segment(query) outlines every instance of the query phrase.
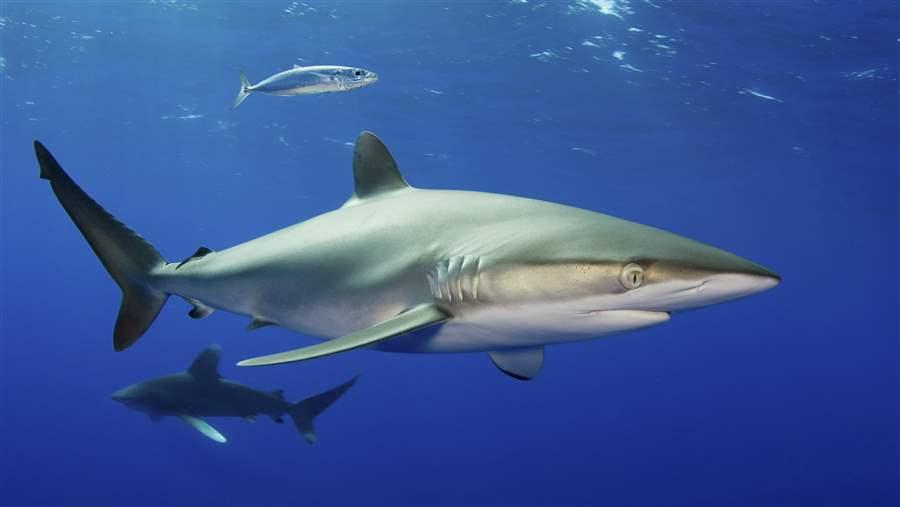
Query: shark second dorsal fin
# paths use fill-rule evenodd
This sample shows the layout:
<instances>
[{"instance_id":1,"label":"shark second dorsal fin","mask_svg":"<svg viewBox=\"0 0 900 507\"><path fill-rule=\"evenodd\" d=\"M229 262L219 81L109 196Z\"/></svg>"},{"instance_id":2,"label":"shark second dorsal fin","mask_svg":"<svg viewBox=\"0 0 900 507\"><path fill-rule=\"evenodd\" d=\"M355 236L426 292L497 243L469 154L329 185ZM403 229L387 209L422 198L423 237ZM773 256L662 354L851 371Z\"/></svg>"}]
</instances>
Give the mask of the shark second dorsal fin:
<instances>
[{"instance_id":1,"label":"shark second dorsal fin","mask_svg":"<svg viewBox=\"0 0 900 507\"><path fill-rule=\"evenodd\" d=\"M200 259L213 252L214 251L206 247L201 246L190 256L186 258L178 264L175 268L176 270L180 268L184 265L194 260Z\"/></svg>"},{"instance_id":2,"label":"shark second dorsal fin","mask_svg":"<svg viewBox=\"0 0 900 507\"><path fill-rule=\"evenodd\" d=\"M354 146L353 163L354 191L353 195L345 205L350 205L365 199L410 187L400 173L395 160L380 139L370 132L364 131L359 136Z\"/></svg>"},{"instance_id":3,"label":"shark second dorsal fin","mask_svg":"<svg viewBox=\"0 0 900 507\"><path fill-rule=\"evenodd\" d=\"M221 376L218 371L218 366L221 354L221 348L217 345L213 344L204 349L194 360L188 369L188 373L200 381L219 380Z\"/></svg>"}]
</instances>

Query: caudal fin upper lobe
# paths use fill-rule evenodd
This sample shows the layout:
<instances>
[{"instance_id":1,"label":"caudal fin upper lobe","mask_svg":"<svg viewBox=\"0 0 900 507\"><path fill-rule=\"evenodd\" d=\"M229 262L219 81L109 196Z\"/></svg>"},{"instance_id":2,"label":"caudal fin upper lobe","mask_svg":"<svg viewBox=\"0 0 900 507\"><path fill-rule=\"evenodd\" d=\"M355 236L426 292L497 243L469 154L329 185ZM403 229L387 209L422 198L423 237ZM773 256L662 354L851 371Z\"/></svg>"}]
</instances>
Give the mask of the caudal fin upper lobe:
<instances>
[{"instance_id":1,"label":"caudal fin upper lobe","mask_svg":"<svg viewBox=\"0 0 900 507\"><path fill-rule=\"evenodd\" d=\"M144 334L160 311L168 297L166 293L155 289L150 283L150 275L156 269L165 265L166 261L152 245L105 210L79 187L62 168L50 152L40 142L35 141L34 146L37 159L40 166L40 177L49 181L52 189L61 204L85 238L106 269L122 290L123 296L114 330L114 347L117 352L128 347Z\"/></svg>"}]
</instances>

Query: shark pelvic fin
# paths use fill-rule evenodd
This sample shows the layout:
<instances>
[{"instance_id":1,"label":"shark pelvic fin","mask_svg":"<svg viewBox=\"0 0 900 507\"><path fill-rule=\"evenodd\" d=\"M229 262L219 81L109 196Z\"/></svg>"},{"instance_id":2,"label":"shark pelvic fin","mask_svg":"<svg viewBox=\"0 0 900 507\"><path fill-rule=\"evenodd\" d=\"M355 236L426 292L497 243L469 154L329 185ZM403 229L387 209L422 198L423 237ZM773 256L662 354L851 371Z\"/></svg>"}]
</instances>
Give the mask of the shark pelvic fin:
<instances>
[{"instance_id":1,"label":"shark pelvic fin","mask_svg":"<svg viewBox=\"0 0 900 507\"><path fill-rule=\"evenodd\" d=\"M188 369L188 373L199 381L214 381L222 378L218 371L218 366L221 355L221 349L218 345L214 344L204 349L194 360Z\"/></svg>"},{"instance_id":2,"label":"shark pelvic fin","mask_svg":"<svg viewBox=\"0 0 900 507\"><path fill-rule=\"evenodd\" d=\"M281 353L239 361L238 366L261 366L301 361L325 356L363 347L401 335L409 333L425 327L445 321L451 317L448 313L434 304L425 304L413 308L392 318L368 328L321 343L315 345Z\"/></svg>"},{"instance_id":3,"label":"shark pelvic fin","mask_svg":"<svg viewBox=\"0 0 900 507\"><path fill-rule=\"evenodd\" d=\"M277 325L273 322L259 317L254 317L251 321L246 327L246 331L252 331L264 327Z\"/></svg>"},{"instance_id":4,"label":"shark pelvic fin","mask_svg":"<svg viewBox=\"0 0 900 507\"><path fill-rule=\"evenodd\" d=\"M530 380L536 376L540 371L543 363L544 351L543 346L534 347L507 349L489 352L488 355L495 366L502 372L518 380Z\"/></svg>"},{"instance_id":5,"label":"shark pelvic fin","mask_svg":"<svg viewBox=\"0 0 900 507\"><path fill-rule=\"evenodd\" d=\"M394 159L386 147L380 139L370 132L364 131L359 136L355 144L353 158L354 193L344 206L355 204L361 200L410 187L402 176Z\"/></svg>"},{"instance_id":6,"label":"shark pelvic fin","mask_svg":"<svg viewBox=\"0 0 900 507\"><path fill-rule=\"evenodd\" d=\"M210 425L201 419L193 416L183 414L178 416L180 419L195 429L208 438L219 443L226 443L227 439L218 431Z\"/></svg>"}]
</instances>

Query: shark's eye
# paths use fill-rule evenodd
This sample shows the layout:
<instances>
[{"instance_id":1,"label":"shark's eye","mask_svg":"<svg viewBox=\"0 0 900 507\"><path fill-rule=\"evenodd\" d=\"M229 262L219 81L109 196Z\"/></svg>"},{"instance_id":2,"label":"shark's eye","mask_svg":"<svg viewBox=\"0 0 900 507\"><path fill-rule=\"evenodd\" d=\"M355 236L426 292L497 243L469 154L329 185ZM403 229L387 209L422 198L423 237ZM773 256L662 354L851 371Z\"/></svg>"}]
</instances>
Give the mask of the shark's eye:
<instances>
[{"instance_id":1,"label":"shark's eye","mask_svg":"<svg viewBox=\"0 0 900 507\"><path fill-rule=\"evenodd\" d=\"M644 277L644 271L642 267L635 263L629 263L623 267L620 277L621 284L627 289L636 289L642 285Z\"/></svg>"}]
</instances>

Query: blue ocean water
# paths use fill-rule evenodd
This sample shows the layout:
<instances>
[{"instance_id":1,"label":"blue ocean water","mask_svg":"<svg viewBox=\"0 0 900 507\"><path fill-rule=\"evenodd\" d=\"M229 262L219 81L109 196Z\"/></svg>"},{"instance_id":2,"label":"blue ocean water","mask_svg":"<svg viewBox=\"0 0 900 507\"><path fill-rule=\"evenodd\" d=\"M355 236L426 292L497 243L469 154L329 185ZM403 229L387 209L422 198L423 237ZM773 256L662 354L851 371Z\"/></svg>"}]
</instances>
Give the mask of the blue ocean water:
<instances>
[{"instance_id":1,"label":"blue ocean water","mask_svg":"<svg viewBox=\"0 0 900 507\"><path fill-rule=\"evenodd\" d=\"M0 2L0 505L897 505L898 493L898 4L892 1L829 2L609 0L458 2ZM671 322L650 330L549 348L541 376L525 384L499 374L484 355L412 355L357 351L301 364L248 370L230 366L239 359L313 343L282 328L243 332L247 319L221 312L198 322L185 317L189 307L173 297L145 337L127 352L113 353L110 335L121 295L39 175L30 143L40 139L90 194L174 261L200 247L224 248L337 207L351 194L351 143L362 129L374 131L388 144L409 182L420 187L470 189L534 197L612 214L713 244L773 268L785 278L778 288L743 300L674 315ZM310 448L290 425L227 419L210 420L230 441L219 446L172 418L157 423L108 399L111 392L135 381L186 368L197 352L213 341L224 347L223 376L298 400L361 374L360 382L317 421L318 443ZM378 84L346 93L304 97L251 96L238 110L229 111L243 69L253 82L293 65L341 64L378 71Z\"/></svg>"}]
</instances>

